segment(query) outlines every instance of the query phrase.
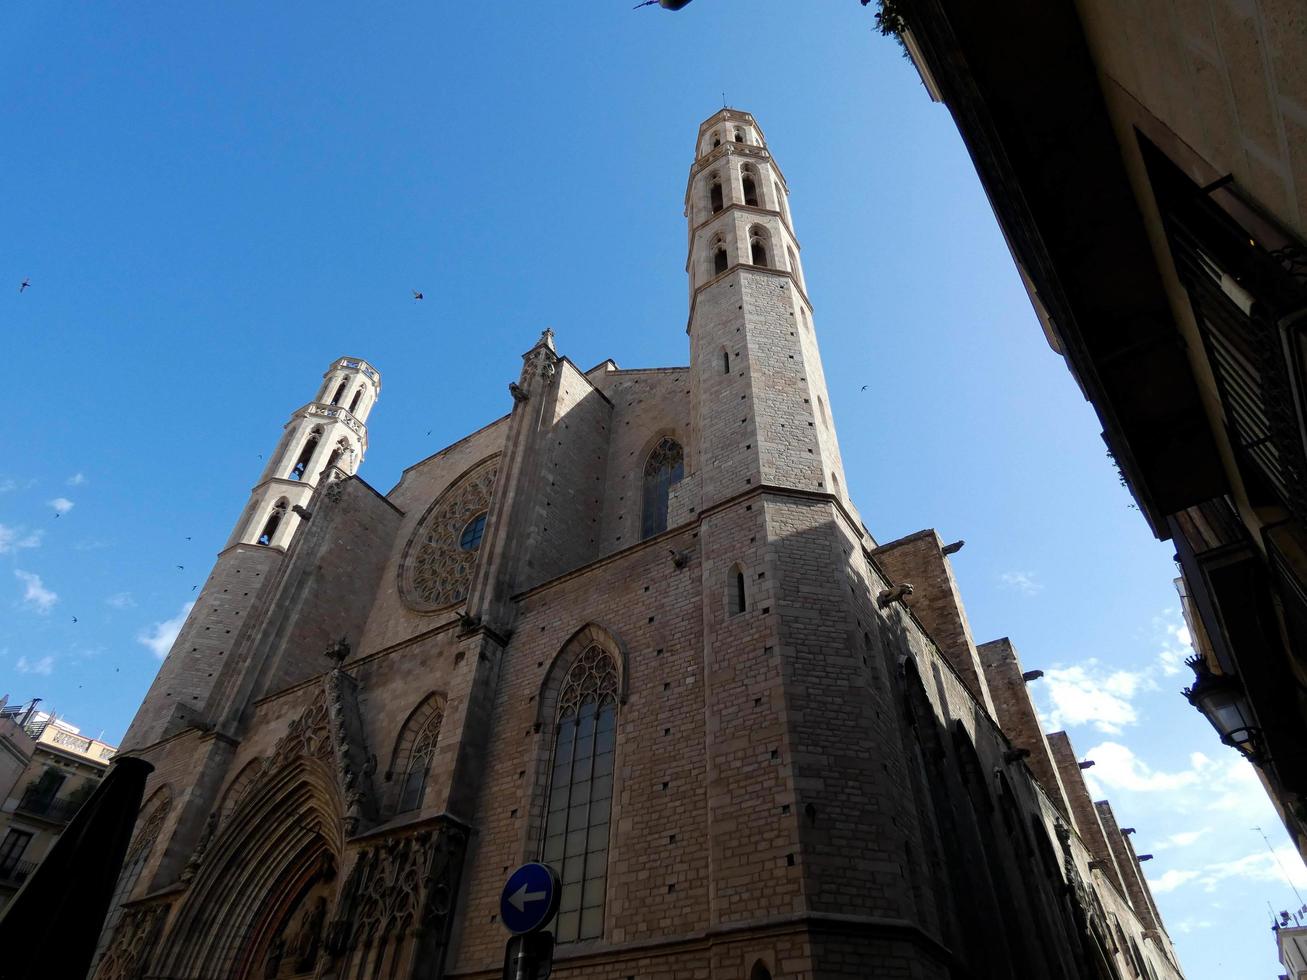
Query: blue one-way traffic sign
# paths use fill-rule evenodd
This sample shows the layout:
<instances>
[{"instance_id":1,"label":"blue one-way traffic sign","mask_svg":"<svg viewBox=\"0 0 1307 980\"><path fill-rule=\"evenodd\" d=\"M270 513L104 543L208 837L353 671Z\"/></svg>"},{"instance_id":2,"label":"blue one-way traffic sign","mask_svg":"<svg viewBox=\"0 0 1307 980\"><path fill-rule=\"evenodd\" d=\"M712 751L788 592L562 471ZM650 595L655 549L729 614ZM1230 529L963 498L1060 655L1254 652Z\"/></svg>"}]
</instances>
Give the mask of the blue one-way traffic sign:
<instances>
[{"instance_id":1,"label":"blue one-way traffic sign","mask_svg":"<svg viewBox=\"0 0 1307 980\"><path fill-rule=\"evenodd\" d=\"M559 879L556 872L549 866L538 862L522 864L508 878L501 895L500 908L501 921L510 932L518 935L534 932L544 927L553 917L557 911L560 895Z\"/></svg>"}]
</instances>

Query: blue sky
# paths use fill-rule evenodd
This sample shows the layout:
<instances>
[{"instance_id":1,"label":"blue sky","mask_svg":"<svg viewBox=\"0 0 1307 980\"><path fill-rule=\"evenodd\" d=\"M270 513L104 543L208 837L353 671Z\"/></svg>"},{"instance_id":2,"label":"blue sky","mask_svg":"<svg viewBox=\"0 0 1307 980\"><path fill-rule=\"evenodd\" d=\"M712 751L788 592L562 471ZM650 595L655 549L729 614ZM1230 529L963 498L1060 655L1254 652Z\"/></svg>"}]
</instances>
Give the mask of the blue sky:
<instances>
[{"instance_id":1,"label":"blue sky","mask_svg":"<svg viewBox=\"0 0 1307 980\"><path fill-rule=\"evenodd\" d=\"M88 733L120 738L190 600L226 537L289 413L309 398L332 357L367 356L384 374L362 476L385 492L405 467L509 409L506 386L542 327L553 326L560 349L585 368L610 355L627 368L686 362L683 193L697 124L726 100L756 113L787 179L850 488L871 531L883 542L929 525L968 544L954 560L977 640L1011 635L1027 667L1048 672L1035 688L1047 720L1067 727L1097 786L1156 859L1146 866L1191 980L1272 976L1276 967L1266 908L1298 904L1254 827L1265 827L1300 890L1307 877L1253 776L1178 693L1188 679L1170 546L1153 541L1106 457L1094 415L1043 338L947 110L930 102L911 67L856 1L700 0L678 14L616 2L577 4L28 4L9 8L0 42L0 169L7 187L0 247L0 324L11 360L0 487L0 687L17 700L35 696Z\"/></svg>"}]
</instances>

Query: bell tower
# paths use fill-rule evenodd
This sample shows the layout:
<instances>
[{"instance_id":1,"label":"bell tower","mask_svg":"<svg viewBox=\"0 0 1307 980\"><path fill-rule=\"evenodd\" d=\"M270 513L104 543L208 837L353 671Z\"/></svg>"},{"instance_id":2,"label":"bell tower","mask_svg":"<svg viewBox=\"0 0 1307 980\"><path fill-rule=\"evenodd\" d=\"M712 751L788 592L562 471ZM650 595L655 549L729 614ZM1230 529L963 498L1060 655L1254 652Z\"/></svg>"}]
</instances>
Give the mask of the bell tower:
<instances>
[{"instance_id":1,"label":"bell tower","mask_svg":"<svg viewBox=\"0 0 1307 980\"><path fill-rule=\"evenodd\" d=\"M293 413L228 540L188 612L187 617L124 738L123 750L139 751L189 726L212 727L219 711L220 680L256 659L257 617L252 615L274 580L300 524L312 513L314 491L357 471L367 447L366 419L380 392L380 376L372 366L359 358L341 357L330 365L313 400Z\"/></svg>"},{"instance_id":2,"label":"bell tower","mask_svg":"<svg viewBox=\"0 0 1307 980\"><path fill-rule=\"evenodd\" d=\"M314 400L295 411L284 428L283 435L252 492L249 503L226 546L242 543L286 548L301 520L295 508L305 508L318 486L357 472L367 448L366 420L379 395L381 384L379 373L364 360L342 356L328 368Z\"/></svg>"},{"instance_id":3,"label":"bell tower","mask_svg":"<svg viewBox=\"0 0 1307 980\"><path fill-rule=\"evenodd\" d=\"M752 114L725 107L700 125L684 203L689 232L687 268L690 289L691 393L695 444L703 508L762 484L834 495L847 506L842 468L813 323L813 319L788 202L789 188Z\"/></svg>"}]
</instances>

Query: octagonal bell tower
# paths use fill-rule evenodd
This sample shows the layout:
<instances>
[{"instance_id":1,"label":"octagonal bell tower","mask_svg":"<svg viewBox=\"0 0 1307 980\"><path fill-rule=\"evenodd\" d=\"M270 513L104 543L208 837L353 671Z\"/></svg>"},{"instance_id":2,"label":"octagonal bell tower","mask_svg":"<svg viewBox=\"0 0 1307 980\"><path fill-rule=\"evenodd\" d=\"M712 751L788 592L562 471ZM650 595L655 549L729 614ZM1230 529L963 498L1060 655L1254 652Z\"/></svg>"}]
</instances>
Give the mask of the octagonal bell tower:
<instances>
[{"instance_id":1,"label":"octagonal bell tower","mask_svg":"<svg viewBox=\"0 0 1307 980\"><path fill-rule=\"evenodd\" d=\"M791 219L788 184L752 114L724 107L700 125L685 197L688 238L687 271L690 291L691 389L695 468L701 476L701 508L762 485L835 495L846 508L849 504L797 239Z\"/></svg>"},{"instance_id":2,"label":"octagonal bell tower","mask_svg":"<svg viewBox=\"0 0 1307 980\"><path fill-rule=\"evenodd\" d=\"M250 500L227 545L241 543L286 548L302 519L295 508L306 508L315 490L322 484L357 472L367 448L366 420L379 395L381 384L379 373L363 359L344 357L332 362L314 399L294 412L251 495Z\"/></svg>"}]
</instances>

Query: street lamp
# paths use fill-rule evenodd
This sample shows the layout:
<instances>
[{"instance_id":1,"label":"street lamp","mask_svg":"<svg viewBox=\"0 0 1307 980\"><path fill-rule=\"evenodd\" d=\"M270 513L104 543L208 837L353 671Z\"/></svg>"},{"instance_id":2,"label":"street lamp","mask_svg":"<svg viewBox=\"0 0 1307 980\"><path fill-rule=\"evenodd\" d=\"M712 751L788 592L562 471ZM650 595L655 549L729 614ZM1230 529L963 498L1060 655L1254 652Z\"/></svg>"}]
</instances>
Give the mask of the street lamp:
<instances>
[{"instance_id":1,"label":"street lamp","mask_svg":"<svg viewBox=\"0 0 1307 980\"><path fill-rule=\"evenodd\" d=\"M1203 714L1216 730L1223 743L1239 750L1252 762L1260 763L1259 729L1256 724L1246 693L1237 679L1231 675L1212 673L1201 655L1186 659L1186 664L1194 670L1196 678L1192 686L1182 692L1192 705Z\"/></svg>"}]
</instances>

